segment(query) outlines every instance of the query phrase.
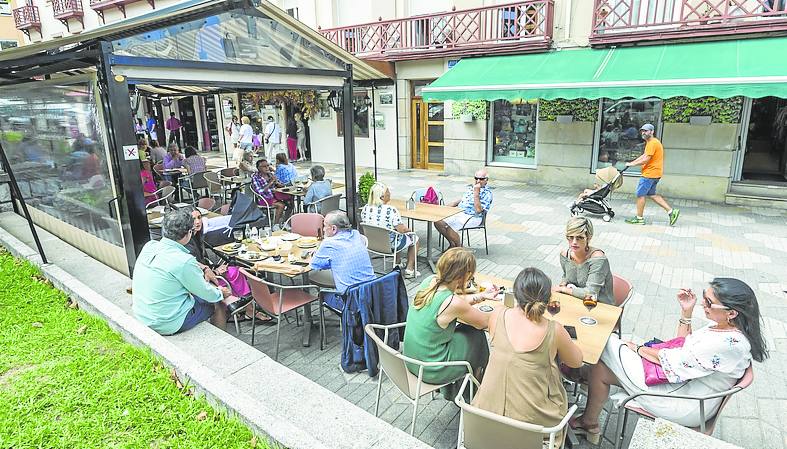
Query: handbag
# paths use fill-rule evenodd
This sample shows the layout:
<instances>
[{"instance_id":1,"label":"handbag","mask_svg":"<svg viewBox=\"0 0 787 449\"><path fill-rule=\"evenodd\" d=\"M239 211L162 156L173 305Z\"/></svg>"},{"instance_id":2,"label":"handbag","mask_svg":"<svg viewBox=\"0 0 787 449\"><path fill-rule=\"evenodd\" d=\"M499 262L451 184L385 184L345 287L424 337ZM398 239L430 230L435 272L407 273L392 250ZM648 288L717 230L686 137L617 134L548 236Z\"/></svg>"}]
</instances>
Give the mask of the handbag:
<instances>
[{"instance_id":1,"label":"handbag","mask_svg":"<svg viewBox=\"0 0 787 449\"><path fill-rule=\"evenodd\" d=\"M439 204L439 198L436 192L433 187L429 186L421 200L422 203L434 204L435 205Z\"/></svg>"},{"instance_id":2,"label":"handbag","mask_svg":"<svg viewBox=\"0 0 787 449\"><path fill-rule=\"evenodd\" d=\"M643 368L645 376L645 384L648 386L652 386L670 382L669 381L660 364L655 363L642 357ZM679 348L683 346L685 341L685 337L677 337L665 342L656 342L652 341L644 344L646 346L658 349Z\"/></svg>"}]
</instances>

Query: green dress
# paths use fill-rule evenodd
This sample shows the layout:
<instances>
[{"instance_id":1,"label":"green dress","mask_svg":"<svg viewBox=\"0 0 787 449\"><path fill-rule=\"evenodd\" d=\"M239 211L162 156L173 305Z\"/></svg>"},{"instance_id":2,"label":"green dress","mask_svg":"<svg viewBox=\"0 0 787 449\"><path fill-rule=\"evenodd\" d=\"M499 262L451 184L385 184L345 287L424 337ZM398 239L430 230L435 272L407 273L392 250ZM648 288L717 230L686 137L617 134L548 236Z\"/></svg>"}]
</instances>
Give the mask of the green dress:
<instances>
[{"instance_id":1,"label":"green dress","mask_svg":"<svg viewBox=\"0 0 787 449\"><path fill-rule=\"evenodd\" d=\"M477 368L486 366L489 356L489 348L484 331L453 321L444 330L437 322L437 317L443 303L453 293L449 290L443 289L437 291L430 303L419 309L415 309L411 303L408 311L403 348L403 355L425 362L468 361L475 372ZM444 383L460 377L468 371L465 366L450 366L446 367L424 367L424 381L428 383ZM429 277L419 286L419 291L428 288L433 277ZM419 367L408 363L408 369L417 376Z\"/></svg>"}]
</instances>

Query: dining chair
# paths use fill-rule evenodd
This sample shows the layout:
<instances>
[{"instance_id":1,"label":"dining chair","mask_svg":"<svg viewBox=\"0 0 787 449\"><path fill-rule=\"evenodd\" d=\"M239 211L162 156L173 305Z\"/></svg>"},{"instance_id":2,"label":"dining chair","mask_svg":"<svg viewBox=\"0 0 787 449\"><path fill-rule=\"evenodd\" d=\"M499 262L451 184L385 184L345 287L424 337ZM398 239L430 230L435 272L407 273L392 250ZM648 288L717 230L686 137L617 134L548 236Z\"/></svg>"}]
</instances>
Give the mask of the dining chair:
<instances>
[{"instance_id":1,"label":"dining chair","mask_svg":"<svg viewBox=\"0 0 787 449\"><path fill-rule=\"evenodd\" d=\"M340 209L340 200L343 194L334 194L329 196L328 196L311 203L304 204L304 207L307 213L308 212L318 213L324 216L328 213Z\"/></svg>"},{"instance_id":2,"label":"dining chair","mask_svg":"<svg viewBox=\"0 0 787 449\"><path fill-rule=\"evenodd\" d=\"M557 437L566 427L570 419L578 408L577 404L572 405L558 424L551 427L521 421L485 410L467 403L464 398L464 392L467 387L480 386L477 381L471 374L467 374L454 401L460 409L459 431L457 445L457 449L541 449L545 447L551 449L565 447L565 436L561 441L557 441ZM544 439L547 434L549 438L548 445L544 446Z\"/></svg>"},{"instance_id":3,"label":"dining chair","mask_svg":"<svg viewBox=\"0 0 787 449\"><path fill-rule=\"evenodd\" d=\"M219 210L219 214L222 215L228 215L230 211L231 204L227 203L227 204L222 205Z\"/></svg>"},{"instance_id":4,"label":"dining chair","mask_svg":"<svg viewBox=\"0 0 787 449\"><path fill-rule=\"evenodd\" d=\"M216 200L212 198L204 197L206 198L200 198L197 202L197 207L208 210L208 211L212 211L216 205Z\"/></svg>"},{"instance_id":5,"label":"dining chair","mask_svg":"<svg viewBox=\"0 0 787 449\"><path fill-rule=\"evenodd\" d=\"M205 172L198 172L193 174L180 178L179 183L180 188L189 194L192 205L195 205L201 190L208 190L208 183L205 178Z\"/></svg>"},{"instance_id":6,"label":"dining chair","mask_svg":"<svg viewBox=\"0 0 787 449\"><path fill-rule=\"evenodd\" d=\"M322 230L324 219L323 215L315 213L296 213L291 216L284 225L285 229L289 224L290 228L290 232L296 233L306 237L318 237Z\"/></svg>"},{"instance_id":7,"label":"dining chair","mask_svg":"<svg viewBox=\"0 0 787 449\"><path fill-rule=\"evenodd\" d=\"M489 255L488 246L487 232L486 225L487 211L483 211L479 225L470 227L467 226L467 223L475 217L468 218L463 227L460 231L461 241L462 246L464 246L465 239L465 235L467 235L468 247L470 244L470 235L469 231L474 230L483 230L484 236L486 254Z\"/></svg>"},{"instance_id":8,"label":"dining chair","mask_svg":"<svg viewBox=\"0 0 787 449\"><path fill-rule=\"evenodd\" d=\"M220 199L222 203L226 201L227 194L230 190L227 185L221 183L218 172L209 171L204 173L204 178L207 184L207 190L208 196L212 198L216 198Z\"/></svg>"},{"instance_id":9,"label":"dining chair","mask_svg":"<svg viewBox=\"0 0 787 449\"><path fill-rule=\"evenodd\" d=\"M244 268L240 268L241 272L248 281L255 304L255 316L258 307L267 315L277 320L274 360L278 360L282 316L286 313L311 303L319 301L319 296L309 294L306 290L311 289L319 290L318 286L312 284L302 285L292 285L286 286L269 282L252 274ZM322 342L322 330L325 324L320 320L320 338ZM253 329L252 334L251 345L254 346L255 334Z\"/></svg>"},{"instance_id":10,"label":"dining chair","mask_svg":"<svg viewBox=\"0 0 787 449\"><path fill-rule=\"evenodd\" d=\"M416 203L420 203L425 195L428 187L424 188L419 188L412 192L410 199L416 202ZM444 196L442 192L433 187L437 195L439 201L439 205L445 205ZM408 217L408 228L413 229L414 224L414 220ZM442 236L440 233L440 238L442 241ZM431 224L428 225L431 226Z\"/></svg>"},{"instance_id":11,"label":"dining chair","mask_svg":"<svg viewBox=\"0 0 787 449\"><path fill-rule=\"evenodd\" d=\"M630 281L618 275L613 274L613 294L615 305L623 309L632 296L633 287ZM622 311L613 331L619 336L621 336L622 321L623 313Z\"/></svg>"},{"instance_id":12,"label":"dining chair","mask_svg":"<svg viewBox=\"0 0 787 449\"><path fill-rule=\"evenodd\" d=\"M382 256L383 260L383 265L382 272L386 272L386 259L391 257L395 266L399 253L406 253L408 247L398 249L400 240L406 238L406 234L400 233L398 231L372 225L361 222L360 226L363 234L367 239L367 250L371 253L377 256ZM414 241L417 245L418 237L414 233L408 233ZM392 245L390 238L391 233L395 234L394 244Z\"/></svg>"},{"instance_id":13,"label":"dining chair","mask_svg":"<svg viewBox=\"0 0 787 449\"><path fill-rule=\"evenodd\" d=\"M174 186L165 186L154 192L153 193L158 196L158 199L151 202L146 205L146 209L150 209L162 204L171 206L174 196L176 190Z\"/></svg>"},{"instance_id":14,"label":"dining chair","mask_svg":"<svg viewBox=\"0 0 787 449\"><path fill-rule=\"evenodd\" d=\"M407 323L399 323L391 325L367 324L364 329L365 333L373 340L378 352L380 371L378 375L378 382L374 416L378 416L380 399L382 389L383 373L410 402L413 406L410 434L413 436L420 398L462 378L467 374L471 375L472 371L471 365L466 361L430 362L421 361L404 355L396 349L392 348L387 344L390 330L402 328ZM423 381L424 367L445 367L447 366L462 366L467 368L468 372L441 384L431 384ZM418 367L418 375L414 374L408 369L407 364ZM383 331L383 339L378 335L378 331Z\"/></svg>"},{"instance_id":15,"label":"dining chair","mask_svg":"<svg viewBox=\"0 0 787 449\"><path fill-rule=\"evenodd\" d=\"M252 189L249 189L253 194L256 203L258 208L262 210L266 213L268 221L268 226L272 227L273 225L271 210L276 208L262 196Z\"/></svg>"},{"instance_id":16,"label":"dining chair","mask_svg":"<svg viewBox=\"0 0 787 449\"><path fill-rule=\"evenodd\" d=\"M647 391L625 396L625 393L612 396L610 399L615 400L618 413L615 448L621 449L625 438L625 429L629 411L650 419L658 417L641 407L634 401L640 397L657 397L673 399L682 399L698 401L698 405L700 413L700 426L691 428L706 435L711 435L723 409L733 395L749 387L753 382L754 375L752 365L749 365L743 375L733 387L725 391L702 396L695 396L665 393L647 392ZM705 402L714 399L723 398L716 413L709 417L706 411ZM609 420L609 416L604 427L606 429Z\"/></svg>"}]
</instances>

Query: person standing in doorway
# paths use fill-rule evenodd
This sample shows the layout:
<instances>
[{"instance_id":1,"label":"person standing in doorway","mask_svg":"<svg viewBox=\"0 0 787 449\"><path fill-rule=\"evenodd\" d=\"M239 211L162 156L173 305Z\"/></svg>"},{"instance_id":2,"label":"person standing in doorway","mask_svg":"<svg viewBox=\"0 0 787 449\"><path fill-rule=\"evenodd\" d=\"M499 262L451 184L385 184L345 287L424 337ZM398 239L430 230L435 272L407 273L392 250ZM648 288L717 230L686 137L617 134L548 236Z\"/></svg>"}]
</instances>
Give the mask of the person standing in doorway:
<instances>
[{"instance_id":1,"label":"person standing in doorway","mask_svg":"<svg viewBox=\"0 0 787 449\"><path fill-rule=\"evenodd\" d=\"M293 116L295 117L297 145L298 161L302 161L306 160L306 134L305 125L302 119L302 115L299 113L297 113Z\"/></svg>"},{"instance_id":2,"label":"person standing in doorway","mask_svg":"<svg viewBox=\"0 0 787 449\"><path fill-rule=\"evenodd\" d=\"M176 142L179 147L181 146L181 141L180 130L182 126L181 121L175 117L175 113L170 111L170 117L165 124L165 128L170 131L168 143Z\"/></svg>"},{"instance_id":3,"label":"person standing in doorway","mask_svg":"<svg viewBox=\"0 0 787 449\"><path fill-rule=\"evenodd\" d=\"M641 136L646 143L644 153L633 161L626 163L626 167L637 166L642 166L642 172L636 190L636 205L637 211L636 216L626 220L626 223L644 225L645 223L644 217L645 199L649 198L661 207L668 213L670 226L675 224L679 216L679 209L673 209L661 195L656 194L657 185L663 175L664 150L660 140L654 137L655 126L647 122L640 129Z\"/></svg>"},{"instance_id":4,"label":"person standing in doorway","mask_svg":"<svg viewBox=\"0 0 787 449\"><path fill-rule=\"evenodd\" d=\"M297 148L297 126L295 121L292 117L287 120L286 132L287 136L287 142L288 156L291 161L295 161L298 159Z\"/></svg>"},{"instance_id":5,"label":"person standing in doorway","mask_svg":"<svg viewBox=\"0 0 787 449\"><path fill-rule=\"evenodd\" d=\"M158 140L157 132L156 119L148 113L145 114L146 120L146 124L145 124L148 135L150 140Z\"/></svg>"},{"instance_id":6,"label":"person standing in doorway","mask_svg":"<svg viewBox=\"0 0 787 449\"><path fill-rule=\"evenodd\" d=\"M264 133L265 139L267 158L270 161L274 160L276 156L281 150L280 144L281 142L281 131L279 125L274 120L273 116L267 116L267 122Z\"/></svg>"}]
</instances>

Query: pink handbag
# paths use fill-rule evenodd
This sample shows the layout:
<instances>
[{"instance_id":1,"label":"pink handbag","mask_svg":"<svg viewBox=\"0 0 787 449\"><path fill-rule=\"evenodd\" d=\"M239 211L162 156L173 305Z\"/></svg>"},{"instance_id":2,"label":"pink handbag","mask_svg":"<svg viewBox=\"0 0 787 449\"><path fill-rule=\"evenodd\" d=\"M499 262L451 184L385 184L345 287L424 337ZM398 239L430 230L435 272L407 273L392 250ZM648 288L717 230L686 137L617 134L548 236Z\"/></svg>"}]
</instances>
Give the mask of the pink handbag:
<instances>
[{"instance_id":1,"label":"pink handbag","mask_svg":"<svg viewBox=\"0 0 787 449\"><path fill-rule=\"evenodd\" d=\"M645 384L648 386L652 386L670 382L669 381L660 365L644 358L642 358L643 369L645 376ZM651 345L649 347L658 349L679 348L683 346L685 341L685 337L677 337L667 341Z\"/></svg>"},{"instance_id":2,"label":"pink handbag","mask_svg":"<svg viewBox=\"0 0 787 449\"><path fill-rule=\"evenodd\" d=\"M433 187L429 186L421 200L422 203L425 203L437 205L439 204L439 198L436 192Z\"/></svg>"}]
</instances>

